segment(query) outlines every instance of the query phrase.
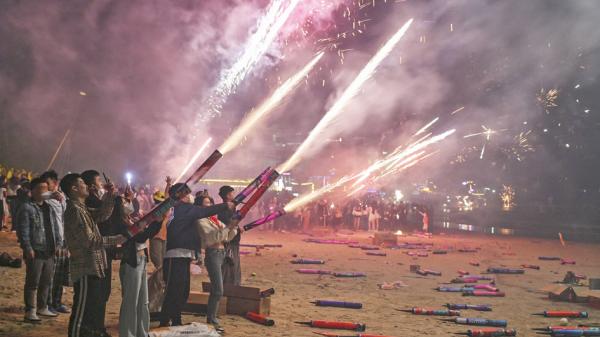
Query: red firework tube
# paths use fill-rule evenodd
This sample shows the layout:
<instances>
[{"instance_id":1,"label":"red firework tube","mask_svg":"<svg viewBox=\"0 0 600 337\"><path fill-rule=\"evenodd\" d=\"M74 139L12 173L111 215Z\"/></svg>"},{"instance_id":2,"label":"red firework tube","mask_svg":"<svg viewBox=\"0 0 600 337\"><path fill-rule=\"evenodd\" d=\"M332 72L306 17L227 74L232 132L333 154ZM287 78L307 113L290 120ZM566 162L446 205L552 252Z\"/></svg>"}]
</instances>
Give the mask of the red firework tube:
<instances>
[{"instance_id":1,"label":"red firework tube","mask_svg":"<svg viewBox=\"0 0 600 337\"><path fill-rule=\"evenodd\" d=\"M274 182L279 176L279 173L275 170L271 170L268 176L268 178L263 184L258 187L254 193L242 208L239 210L238 215L239 219L243 219L246 215L250 209L262 196Z\"/></svg>"},{"instance_id":2,"label":"red firework tube","mask_svg":"<svg viewBox=\"0 0 600 337\"><path fill-rule=\"evenodd\" d=\"M298 324L302 324L317 328L334 329L350 330L359 331L365 331L366 325L361 323L345 322L330 321L316 320L305 322L295 322Z\"/></svg>"},{"instance_id":3,"label":"red firework tube","mask_svg":"<svg viewBox=\"0 0 600 337\"><path fill-rule=\"evenodd\" d=\"M571 265L575 265L576 263L576 261L571 259L561 259L561 264L564 265L568 264Z\"/></svg>"},{"instance_id":4,"label":"red firework tube","mask_svg":"<svg viewBox=\"0 0 600 337\"><path fill-rule=\"evenodd\" d=\"M237 195L236 196L233 201L234 203L238 204L242 203L244 199L254 192L257 188L267 180L271 167L269 166L245 188Z\"/></svg>"},{"instance_id":5,"label":"red firework tube","mask_svg":"<svg viewBox=\"0 0 600 337\"><path fill-rule=\"evenodd\" d=\"M260 219L254 221L243 226L244 231L247 231L251 229L271 221L282 216L286 214L287 213L283 210L278 210Z\"/></svg>"},{"instance_id":6,"label":"red firework tube","mask_svg":"<svg viewBox=\"0 0 600 337\"><path fill-rule=\"evenodd\" d=\"M458 272L458 274L462 276L469 275L469 272L467 271L461 270L456 271Z\"/></svg>"},{"instance_id":7,"label":"red firework tube","mask_svg":"<svg viewBox=\"0 0 600 337\"><path fill-rule=\"evenodd\" d=\"M380 335L365 334L351 335L339 335L335 333L315 332L313 331L314 334L316 334L327 337L390 337L392 336Z\"/></svg>"},{"instance_id":8,"label":"red firework tube","mask_svg":"<svg viewBox=\"0 0 600 337\"><path fill-rule=\"evenodd\" d=\"M511 336L515 336L517 335L516 330L512 329L492 328L489 329L471 329L467 331L468 332L463 334L466 335L470 337L494 337Z\"/></svg>"},{"instance_id":9,"label":"red firework tube","mask_svg":"<svg viewBox=\"0 0 600 337\"><path fill-rule=\"evenodd\" d=\"M274 320L260 314L252 312L247 312L246 314L246 318L254 322L264 325L268 326L272 326L275 324Z\"/></svg>"},{"instance_id":10,"label":"red firework tube","mask_svg":"<svg viewBox=\"0 0 600 337\"><path fill-rule=\"evenodd\" d=\"M545 311L542 313L537 313L533 315L536 315L548 317L556 317L577 318L587 318L589 317L588 312L582 311Z\"/></svg>"},{"instance_id":11,"label":"red firework tube","mask_svg":"<svg viewBox=\"0 0 600 337\"><path fill-rule=\"evenodd\" d=\"M136 222L135 226L140 227L144 227L146 223L150 222L150 219L160 218L172 207L173 207L181 196L179 195L183 190L185 185L194 179L194 184L203 177L216 163L223 155L216 149L186 181L179 189L175 191L175 197L170 196L153 208L140 219Z\"/></svg>"}]
</instances>

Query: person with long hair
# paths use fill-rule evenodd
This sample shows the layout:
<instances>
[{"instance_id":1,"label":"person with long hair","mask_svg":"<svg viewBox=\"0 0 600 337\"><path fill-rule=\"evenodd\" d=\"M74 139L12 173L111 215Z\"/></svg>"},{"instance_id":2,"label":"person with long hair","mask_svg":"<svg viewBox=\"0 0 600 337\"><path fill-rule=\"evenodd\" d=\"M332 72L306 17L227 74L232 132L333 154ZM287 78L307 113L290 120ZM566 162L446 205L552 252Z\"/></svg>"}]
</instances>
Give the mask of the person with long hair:
<instances>
[{"instance_id":1,"label":"person with long hair","mask_svg":"<svg viewBox=\"0 0 600 337\"><path fill-rule=\"evenodd\" d=\"M205 251L205 258L204 262L211 282L211 288L207 308L207 323L213 325L217 331L224 332L217 319L216 315L218 310L219 302L223 294L223 279L222 268L225 258L225 243L230 241L238 234L237 225L237 221L232 221L227 225L220 221L216 215L200 219L196 223L198 232L201 239L201 244ZM213 199L207 195L203 195L199 203L200 207L207 208L214 205Z\"/></svg>"}]
</instances>

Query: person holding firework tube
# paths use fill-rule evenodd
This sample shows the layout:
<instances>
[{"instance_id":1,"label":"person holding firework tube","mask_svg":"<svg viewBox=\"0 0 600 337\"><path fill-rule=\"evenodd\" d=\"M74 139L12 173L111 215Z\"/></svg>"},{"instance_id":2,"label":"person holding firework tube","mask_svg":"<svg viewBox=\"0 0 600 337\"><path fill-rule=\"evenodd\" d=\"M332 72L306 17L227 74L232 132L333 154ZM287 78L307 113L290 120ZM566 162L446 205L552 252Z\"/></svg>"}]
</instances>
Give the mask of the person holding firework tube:
<instances>
[{"instance_id":1,"label":"person holding firework tube","mask_svg":"<svg viewBox=\"0 0 600 337\"><path fill-rule=\"evenodd\" d=\"M174 326L182 325L181 318L181 311L188 298L190 289L190 263L200 245L199 237L196 233L196 220L213 216L228 209L234 210L235 204L230 202L203 208L193 204L194 199L190 189L186 184L178 183L172 186L169 191L170 197L178 201L173 208L173 218L167 226L167 248L163 265L163 275L166 286L166 292L161 311L160 326L166 326L170 324Z\"/></svg>"},{"instance_id":2,"label":"person holding firework tube","mask_svg":"<svg viewBox=\"0 0 600 337\"><path fill-rule=\"evenodd\" d=\"M196 221L196 227L200 237L202 246L205 251L205 258L204 262L211 282L211 288L207 308L207 323L213 325L217 331L221 332L225 331L220 326L216 316L218 310L219 302L223 294L223 280L222 267L224 263L225 255L225 243L231 241L238 233L237 224L238 220L232 220L226 225L215 216L200 219ZM206 195L202 197L200 205L204 208L208 208L214 205L213 199L210 196Z\"/></svg>"}]
</instances>

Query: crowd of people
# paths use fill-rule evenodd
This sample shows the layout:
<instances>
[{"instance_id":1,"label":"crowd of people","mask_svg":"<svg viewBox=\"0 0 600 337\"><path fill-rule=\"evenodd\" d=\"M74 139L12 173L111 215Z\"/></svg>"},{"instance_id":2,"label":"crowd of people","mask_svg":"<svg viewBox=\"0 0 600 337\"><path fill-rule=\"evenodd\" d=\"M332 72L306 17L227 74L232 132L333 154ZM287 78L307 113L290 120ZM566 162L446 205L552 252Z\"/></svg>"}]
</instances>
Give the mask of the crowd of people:
<instances>
[{"instance_id":1,"label":"crowd of people","mask_svg":"<svg viewBox=\"0 0 600 337\"><path fill-rule=\"evenodd\" d=\"M146 337L149 332L150 318L149 297L163 297L157 316L161 326L182 326L181 312L188 298L190 289L190 263L200 261L200 252L204 251L204 262L212 285L207 310L207 322L220 332L224 331L216 317L224 284L241 285L241 273L239 246L242 230L238 228L232 187L222 186L219 191L221 203L215 205L212 197L204 190L194 195L187 185L173 182L167 176L165 190L150 191L143 188L137 190L129 185L119 188L96 170L88 170L81 173L69 173L60 179L55 171L47 171L38 176L28 172L2 170L0 176L2 192L3 217L16 233L26 266L24 291L25 321L32 323L42 323L43 319L70 313L68 336L109 336L105 326L106 305L110 298L113 261L120 261L121 303L119 317L119 337ZM153 265L161 286L160 294L148 294L147 266L150 261ZM167 213L148 212L166 199L166 195L176 201ZM73 287L74 293L71 309L63 303L63 290L65 286Z\"/></svg>"}]
</instances>

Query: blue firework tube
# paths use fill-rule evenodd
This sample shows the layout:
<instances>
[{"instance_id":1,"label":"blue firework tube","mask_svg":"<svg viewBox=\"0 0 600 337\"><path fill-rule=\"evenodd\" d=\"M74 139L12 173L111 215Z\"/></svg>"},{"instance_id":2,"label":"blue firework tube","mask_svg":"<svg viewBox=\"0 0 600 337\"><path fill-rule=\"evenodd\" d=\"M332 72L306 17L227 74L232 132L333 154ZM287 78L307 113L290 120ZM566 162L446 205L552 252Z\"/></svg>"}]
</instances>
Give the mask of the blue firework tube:
<instances>
[{"instance_id":1,"label":"blue firework tube","mask_svg":"<svg viewBox=\"0 0 600 337\"><path fill-rule=\"evenodd\" d=\"M474 288L468 287L439 287L435 289L441 292L461 292L470 291L474 290Z\"/></svg>"},{"instance_id":2,"label":"blue firework tube","mask_svg":"<svg viewBox=\"0 0 600 337\"><path fill-rule=\"evenodd\" d=\"M421 308L410 308L412 309L398 310L400 311L407 312L418 315L444 316L460 316L460 311L456 310L447 310L449 309L436 310Z\"/></svg>"},{"instance_id":3,"label":"blue firework tube","mask_svg":"<svg viewBox=\"0 0 600 337\"><path fill-rule=\"evenodd\" d=\"M566 330L556 330L551 332L551 336L556 337L562 337L581 336L600 336L600 331L598 330L573 329L568 329L570 330L564 329Z\"/></svg>"},{"instance_id":4,"label":"blue firework tube","mask_svg":"<svg viewBox=\"0 0 600 337\"><path fill-rule=\"evenodd\" d=\"M449 303L445 305L448 309L455 310L466 310L487 311L492 311L492 309L490 305L482 305L462 304L451 304Z\"/></svg>"},{"instance_id":5,"label":"blue firework tube","mask_svg":"<svg viewBox=\"0 0 600 337\"><path fill-rule=\"evenodd\" d=\"M335 272L334 271L333 276L338 277L347 277L351 278L356 277L366 277L366 274L361 272Z\"/></svg>"},{"instance_id":6,"label":"blue firework tube","mask_svg":"<svg viewBox=\"0 0 600 337\"><path fill-rule=\"evenodd\" d=\"M552 261L557 261L561 260L561 258L556 256L539 256L538 258L539 260Z\"/></svg>"},{"instance_id":7,"label":"blue firework tube","mask_svg":"<svg viewBox=\"0 0 600 337\"><path fill-rule=\"evenodd\" d=\"M302 259L296 259L291 261L292 264L325 264L325 261L321 260L311 259L304 259L300 258Z\"/></svg>"},{"instance_id":8,"label":"blue firework tube","mask_svg":"<svg viewBox=\"0 0 600 337\"><path fill-rule=\"evenodd\" d=\"M318 306L327 307L335 307L344 308L357 309L361 309L362 307L362 303L350 302L339 301L327 300L317 300L313 302L310 302Z\"/></svg>"},{"instance_id":9,"label":"blue firework tube","mask_svg":"<svg viewBox=\"0 0 600 337\"><path fill-rule=\"evenodd\" d=\"M471 325L482 326L505 327L507 326L507 320L494 320L490 319L474 318L464 318L458 317L454 319L455 323L462 324Z\"/></svg>"}]
</instances>

